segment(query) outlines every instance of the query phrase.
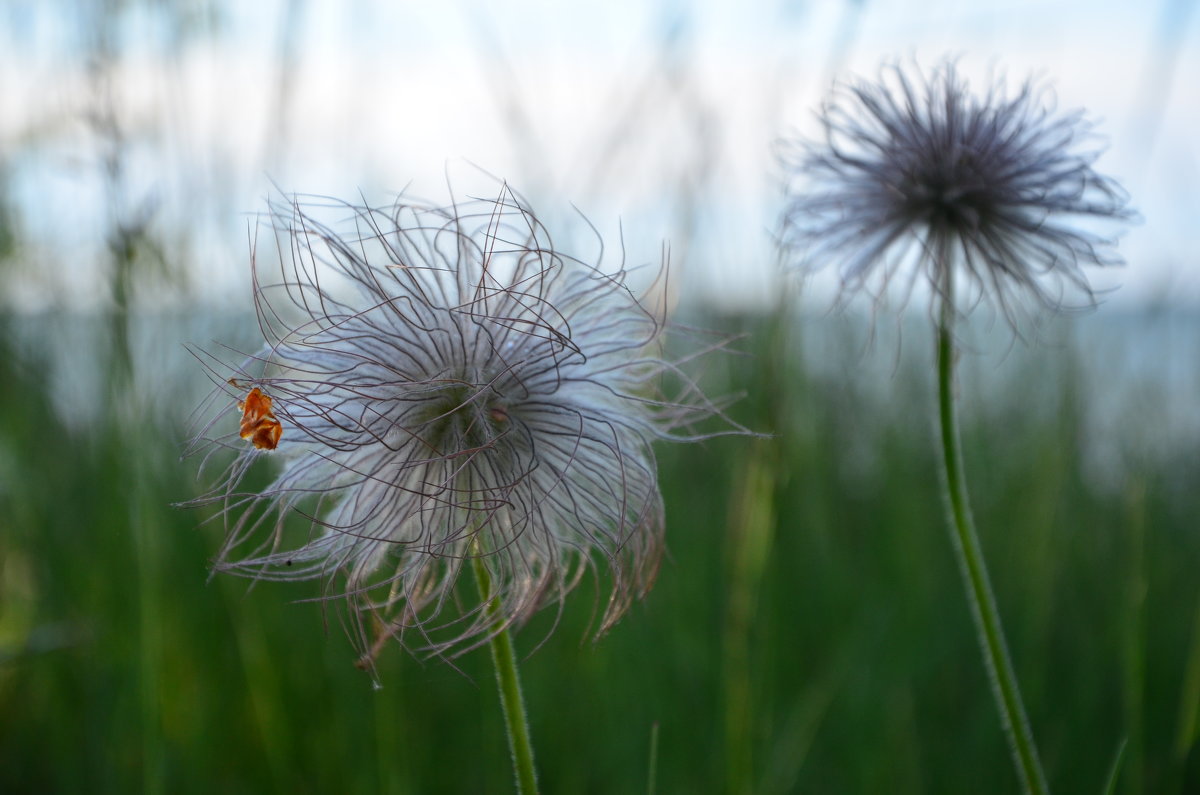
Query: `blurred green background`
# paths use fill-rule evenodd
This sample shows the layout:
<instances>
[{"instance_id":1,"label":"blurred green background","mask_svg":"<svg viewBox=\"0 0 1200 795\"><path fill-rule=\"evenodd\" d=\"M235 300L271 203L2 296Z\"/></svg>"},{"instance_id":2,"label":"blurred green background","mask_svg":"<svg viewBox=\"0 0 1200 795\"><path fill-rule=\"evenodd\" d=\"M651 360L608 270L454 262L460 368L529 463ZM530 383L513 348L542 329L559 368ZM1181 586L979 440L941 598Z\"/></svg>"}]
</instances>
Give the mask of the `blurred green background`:
<instances>
[{"instance_id":1,"label":"blurred green background","mask_svg":"<svg viewBox=\"0 0 1200 795\"><path fill-rule=\"evenodd\" d=\"M529 42L561 32L534 9L510 24L463 3L450 58L464 75L442 73L429 96L396 79L395 107L361 84L344 115L305 94L313 84L391 75L378 59L348 72L323 59L328 3L281 2L248 19L233 3L144 1L5 4L0 190L0 792L511 793L507 744L486 651L445 663L385 650L374 688L333 610L310 602L320 584L255 586L207 571L223 532L209 512L172 507L202 492L195 461L178 459L208 381L184 345L252 349L257 343L248 290L246 221L275 177L285 189L350 191L386 202L409 171L442 172L447 157L473 157L567 217L576 199L610 236L620 214L632 262L649 261L669 236L680 321L738 337L738 354L715 358L700 376L709 394L746 393L732 414L769 439L731 438L659 449L669 552L654 591L600 641L589 640L600 588L584 583L555 627L551 610L517 635L533 739L545 793L644 793L653 772L658 793L1015 792L1018 786L986 680L944 521L934 434L932 335L919 295L899 318L859 305L835 315L823 299L762 300L779 289L767 233L778 198L760 185L745 201L738 176L769 161L769 142L721 128L728 109L709 96L702 21L675 7L651 6L642 42L593 93L606 118L564 151L585 165L566 171L549 108L529 76L546 65ZM1200 313L1188 302L1139 300L1041 324L1022 342L983 315L968 330L960 385L968 484L1032 725L1052 788L1063 793L1101 793L1115 764L1118 793L1200 792L1196 739L1200 712L1200 354ZM836 71L887 8L846 1L826 26L808 3L776 7L759 22L827 41L812 70L775 39L771 92ZM384 152L356 145L365 107L444 135L449 154L419 136ZM500 151L463 144L458 125L431 123L441 112L481 112L454 92L483 73L490 104L476 134ZM1178 201L1145 176L1146 238L1182 239L1148 208ZM402 44L442 32L435 12L420 12L410 27L387 28ZM374 19L360 2L335 31L344 45ZM203 55L244 54L248 70L206 74ZM263 111L242 125L209 117L226 102ZM1159 96L1160 140L1170 153L1174 105ZM925 22L935 43L957 30L933 11ZM573 40L551 40L551 65L571 62ZM762 156L749 166L728 153L749 141ZM758 122L779 131L768 91ZM1177 62L1164 55L1143 73L1160 77ZM362 47L379 57L378 31ZM1167 13L1148 28L1172 31ZM245 135L239 149L217 133ZM1147 153L1149 176L1165 168Z\"/></svg>"},{"instance_id":2,"label":"blurred green background","mask_svg":"<svg viewBox=\"0 0 1200 795\"><path fill-rule=\"evenodd\" d=\"M748 330L747 353L708 375L711 390L747 389L735 413L749 425L778 431L770 441L735 438L660 450L670 553L653 593L597 644L587 640L596 593L585 583L550 636L552 615L540 616L517 636L533 734L545 792L639 792L646 788L653 726L658 725L658 792L1012 792L1017 786L976 646L942 515L930 404L929 348L916 321L898 359L880 343L863 355L864 325L851 319L796 319L787 338L762 320L708 317L729 331ZM0 790L7 792L511 792L506 746L486 652L471 653L452 666L387 650L380 661L380 691L359 671L335 610L293 601L319 595L318 585L259 585L206 573L222 529L200 525L206 513L170 507L198 493L194 462L177 460L192 389L104 387L94 396L111 404L83 428L62 421L37 342L55 338L110 339L100 321L79 329L47 317L7 319L0 410L0 560ZM1162 393L1125 394L1111 422L1131 424L1120 473L1102 473L1088 410L1108 385L1086 375L1070 326L1060 330L1061 344L969 358L963 377L964 438L978 521L1049 779L1060 792L1098 792L1120 747L1122 792L1190 792L1200 783L1194 748L1200 676L1196 458L1136 448L1138 428L1158 426ZM167 348L202 334L203 323L170 318L138 329ZM220 321L223 337L251 337L250 319Z\"/></svg>"}]
</instances>

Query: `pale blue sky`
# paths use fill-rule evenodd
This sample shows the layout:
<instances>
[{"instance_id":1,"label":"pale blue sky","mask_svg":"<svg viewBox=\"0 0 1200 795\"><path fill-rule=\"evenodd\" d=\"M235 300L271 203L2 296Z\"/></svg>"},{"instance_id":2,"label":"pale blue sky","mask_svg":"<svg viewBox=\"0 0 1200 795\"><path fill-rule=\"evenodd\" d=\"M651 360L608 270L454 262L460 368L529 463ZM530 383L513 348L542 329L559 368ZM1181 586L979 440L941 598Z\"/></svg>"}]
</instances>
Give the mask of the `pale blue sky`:
<instances>
[{"instance_id":1,"label":"pale blue sky","mask_svg":"<svg viewBox=\"0 0 1200 795\"><path fill-rule=\"evenodd\" d=\"M1111 143L1100 169L1124 180L1146 221L1124 240L1129 267L1097 278L1100 286L1121 286L1110 301L1200 303L1200 81L1200 23L1189 0L1151 4L1078 2L617 2L591 5L543 2L380 3L313 1L222 5L213 35L179 36L162 14L135 3L117 28L119 57L108 74L124 137L123 213L149 212L160 229L187 232L177 255L203 264L192 280L202 299L224 301L243 292L246 282L246 213L260 210L273 178L284 189L384 201L407 185L431 199L444 199L447 171L459 189L489 190L467 162L511 181L553 219L570 217L572 202L613 238L620 223L632 261L651 261L669 239L682 301L762 306L778 279L769 233L781 206L771 143L787 130L806 130L834 75L872 74L884 58L913 57L926 64L951 53L978 78L998 66L1015 80L1036 72L1053 81L1061 107L1086 107ZM90 26L79 15L88 3L7 4L0 21L0 159L40 266L18 277L10 291L22 306L87 305L100 293L106 198L99 166L106 142L85 114L99 102L86 68ZM819 302L829 289L817 282L810 299ZM281 83L283 55L293 59Z\"/></svg>"}]
</instances>

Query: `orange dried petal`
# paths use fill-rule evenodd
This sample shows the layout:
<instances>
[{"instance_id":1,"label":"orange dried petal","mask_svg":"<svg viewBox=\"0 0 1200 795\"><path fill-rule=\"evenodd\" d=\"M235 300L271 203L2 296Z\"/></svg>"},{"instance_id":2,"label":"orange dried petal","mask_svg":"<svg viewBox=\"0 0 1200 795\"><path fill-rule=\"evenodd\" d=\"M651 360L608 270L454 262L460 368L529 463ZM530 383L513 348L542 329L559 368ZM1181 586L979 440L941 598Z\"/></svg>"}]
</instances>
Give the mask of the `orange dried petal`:
<instances>
[{"instance_id":1,"label":"orange dried petal","mask_svg":"<svg viewBox=\"0 0 1200 795\"><path fill-rule=\"evenodd\" d=\"M251 441L255 448L272 450L276 448L282 433L282 426L272 412L272 399L256 387L251 389L246 398L238 403L238 408L243 411L239 432L241 438Z\"/></svg>"}]
</instances>

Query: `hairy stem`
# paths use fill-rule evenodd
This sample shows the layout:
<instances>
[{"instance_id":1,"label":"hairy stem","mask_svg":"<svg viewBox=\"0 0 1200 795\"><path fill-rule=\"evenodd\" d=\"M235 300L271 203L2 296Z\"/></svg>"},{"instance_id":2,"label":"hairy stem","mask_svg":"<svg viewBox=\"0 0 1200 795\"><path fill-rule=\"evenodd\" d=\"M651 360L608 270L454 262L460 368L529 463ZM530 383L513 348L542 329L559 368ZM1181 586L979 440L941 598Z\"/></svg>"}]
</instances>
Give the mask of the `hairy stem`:
<instances>
[{"instance_id":1,"label":"hairy stem","mask_svg":"<svg viewBox=\"0 0 1200 795\"><path fill-rule=\"evenodd\" d=\"M937 351L939 414L945 470L945 485L948 493L954 544L976 627L977 634L1004 729L1010 741L1015 763L1026 792L1044 795L1048 790L1008 652L984 557L972 519L962 466L960 445L953 393L954 359L953 327L955 311L950 267L946 268L941 299L942 303L937 333Z\"/></svg>"},{"instance_id":2,"label":"hairy stem","mask_svg":"<svg viewBox=\"0 0 1200 795\"><path fill-rule=\"evenodd\" d=\"M492 593L491 578L481 555L474 555L473 562L474 574L481 598L490 600L485 609L497 630L490 640L491 655L496 674L502 709L505 716L507 733L517 787L518 795L537 795L537 784L532 747L520 682L518 668L510 633L502 624L499 598Z\"/></svg>"}]
</instances>

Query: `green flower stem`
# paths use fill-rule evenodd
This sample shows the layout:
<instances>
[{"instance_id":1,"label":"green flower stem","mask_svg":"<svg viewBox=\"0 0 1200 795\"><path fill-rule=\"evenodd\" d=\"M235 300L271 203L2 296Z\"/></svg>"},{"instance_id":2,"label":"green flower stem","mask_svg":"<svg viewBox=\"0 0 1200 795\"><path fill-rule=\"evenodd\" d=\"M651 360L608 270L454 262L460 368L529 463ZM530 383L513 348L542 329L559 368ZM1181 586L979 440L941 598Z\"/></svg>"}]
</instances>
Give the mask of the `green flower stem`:
<instances>
[{"instance_id":1,"label":"green flower stem","mask_svg":"<svg viewBox=\"0 0 1200 795\"><path fill-rule=\"evenodd\" d=\"M533 753L516 660L510 633L507 628L500 628L490 639L491 654L496 673L501 703L506 721L506 727L519 795L534 795L538 792ZM475 555L472 559L476 582L482 599L491 599L485 609L489 618L494 619L496 627L501 627L500 604L498 597L492 594L491 578L481 555Z\"/></svg>"},{"instance_id":2,"label":"green flower stem","mask_svg":"<svg viewBox=\"0 0 1200 795\"><path fill-rule=\"evenodd\" d=\"M954 307L952 285L947 267L938 330L938 366L939 412L947 489L950 505L954 544L970 602L979 640L1004 729L1009 738L1018 772L1027 793L1046 794L1048 790L1008 652L984 557L971 516L962 465L953 391L954 350L953 337Z\"/></svg>"}]
</instances>

